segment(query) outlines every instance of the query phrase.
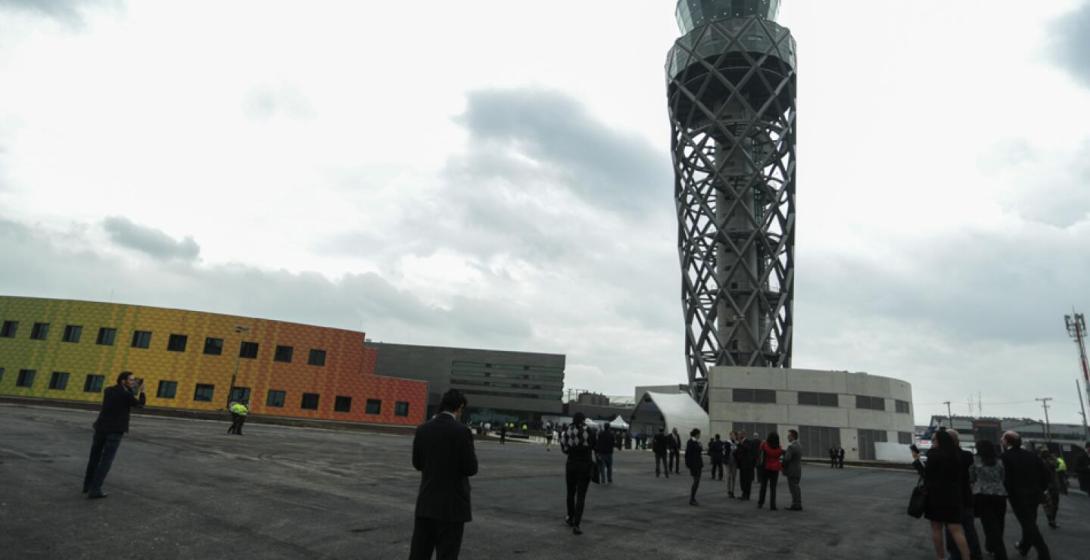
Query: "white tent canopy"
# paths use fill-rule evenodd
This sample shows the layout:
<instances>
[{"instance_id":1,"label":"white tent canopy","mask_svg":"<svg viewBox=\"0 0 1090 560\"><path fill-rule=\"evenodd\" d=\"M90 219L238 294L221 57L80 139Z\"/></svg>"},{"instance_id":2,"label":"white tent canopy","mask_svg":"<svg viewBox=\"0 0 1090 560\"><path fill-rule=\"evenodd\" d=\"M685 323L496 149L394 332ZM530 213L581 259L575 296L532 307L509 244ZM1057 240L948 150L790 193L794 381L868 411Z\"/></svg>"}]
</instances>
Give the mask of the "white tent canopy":
<instances>
[{"instance_id":1,"label":"white tent canopy","mask_svg":"<svg viewBox=\"0 0 1090 560\"><path fill-rule=\"evenodd\" d=\"M628 422L624 420L624 418L620 415L616 415L618 416L609 422L612 429L627 430L629 426Z\"/></svg>"},{"instance_id":2,"label":"white tent canopy","mask_svg":"<svg viewBox=\"0 0 1090 560\"><path fill-rule=\"evenodd\" d=\"M690 432L694 428L699 429L705 435L709 433L710 420L708 414L687 394L673 394L646 392L640 399L631 418L631 432L652 435L662 428L669 432L676 428L684 440Z\"/></svg>"}]
</instances>

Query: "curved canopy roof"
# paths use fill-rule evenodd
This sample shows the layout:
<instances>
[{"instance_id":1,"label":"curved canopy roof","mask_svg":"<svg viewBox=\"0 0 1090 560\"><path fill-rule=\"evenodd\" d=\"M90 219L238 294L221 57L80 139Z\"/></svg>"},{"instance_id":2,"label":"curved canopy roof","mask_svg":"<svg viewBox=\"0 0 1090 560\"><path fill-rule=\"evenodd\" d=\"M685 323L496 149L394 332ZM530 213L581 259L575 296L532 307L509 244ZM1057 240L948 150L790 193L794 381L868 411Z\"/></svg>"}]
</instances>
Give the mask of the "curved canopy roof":
<instances>
[{"instance_id":1,"label":"curved canopy roof","mask_svg":"<svg viewBox=\"0 0 1090 560\"><path fill-rule=\"evenodd\" d=\"M710 422L707 412L686 393L670 394L664 393L646 392L640 399L630 419L632 432L655 433L660 426L669 432L676 428L683 438L687 438L690 431L694 428L701 430L702 434L708 434Z\"/></svg>"}]
</instances>

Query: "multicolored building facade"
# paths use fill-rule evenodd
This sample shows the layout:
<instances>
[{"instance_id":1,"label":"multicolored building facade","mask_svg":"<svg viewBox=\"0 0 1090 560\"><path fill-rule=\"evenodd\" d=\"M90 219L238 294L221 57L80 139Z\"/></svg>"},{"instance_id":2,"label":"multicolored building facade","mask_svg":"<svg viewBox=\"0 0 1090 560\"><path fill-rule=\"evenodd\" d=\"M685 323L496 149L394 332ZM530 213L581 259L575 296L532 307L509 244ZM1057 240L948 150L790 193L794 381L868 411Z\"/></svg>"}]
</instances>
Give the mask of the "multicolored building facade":
<instances>
[{"instance_id":1,"label":"multicolored building facade","mask_svg":"<svg viewBox=\"0 0 1090 560\"><path fill-rule=\"evenodd\" d=\"M365 333L271 320L156 307L69 300L0 296L0 395L72 401L100 401L102 389L114 383L119 372L130 371L144 380L148 406L203 411L224 410L230 400L247 400L252 414L395 425L416 425L425 421L428 382L380 376L375 373L376 351L365 346Z\"/></svg>"}]
</instances>

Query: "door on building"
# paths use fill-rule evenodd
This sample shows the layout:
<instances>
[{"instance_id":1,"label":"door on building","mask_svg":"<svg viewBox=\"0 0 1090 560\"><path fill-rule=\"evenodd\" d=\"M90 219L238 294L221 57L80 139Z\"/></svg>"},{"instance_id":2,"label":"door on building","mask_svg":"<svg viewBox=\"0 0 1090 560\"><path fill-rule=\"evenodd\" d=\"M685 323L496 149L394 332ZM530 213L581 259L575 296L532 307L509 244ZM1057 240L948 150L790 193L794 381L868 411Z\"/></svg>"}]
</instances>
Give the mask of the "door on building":
<instances>
[{"instance_id":1,"label":"door on building","mask_svg":"<svg viewBox=\"0 0 1090 560\"><path fill-rule=\"evenodd\" d=\"M859 455L860 460L876 460L875 442L887 442L887 432L882 430L874 430L858 429Z\"/></svg>"},{"instance_id":2,"label":"door on building","mask_svg":"<svg viewBox=\"0 0 1090 560\"><path fill-rule=\"evenodd\" d=\"M803 449L804 457L821 458L825 459L829 457L829 449L841 446L840 433L840 429L833 427L809 426L799 426L799 435L800 443Z\"/></svg>"}]
</instances>

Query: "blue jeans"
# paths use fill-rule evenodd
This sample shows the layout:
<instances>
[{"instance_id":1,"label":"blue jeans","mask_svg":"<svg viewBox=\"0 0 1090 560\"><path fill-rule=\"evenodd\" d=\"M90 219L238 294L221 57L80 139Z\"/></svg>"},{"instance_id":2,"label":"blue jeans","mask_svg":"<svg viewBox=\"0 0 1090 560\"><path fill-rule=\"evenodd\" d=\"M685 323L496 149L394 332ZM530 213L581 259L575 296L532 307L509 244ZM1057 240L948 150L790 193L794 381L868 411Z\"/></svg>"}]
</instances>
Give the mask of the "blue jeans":
<instances>
[{"instance_id":1,"label":"blue jeans","mask_svg":"<svg viewBox=\"0 0 1090 560\"><path fill-rule=\"evenodd\" d=\"M101 492L102 485L109 471L124 434L119 432L109 433L96 430L86 471L83 487L84 491L93 494Z\"/></svg>"},{"instance_id":2,"label":"blue jeans","mask_svg":"<svg viewBox=\"0 0 1090 560\"><path fill-rule=\"evenodd\" d=\"M603 483L612 482L612 454L598 454L598 465L600 472L600 476L599 480Z\"/></svg>"}]
</instances>

